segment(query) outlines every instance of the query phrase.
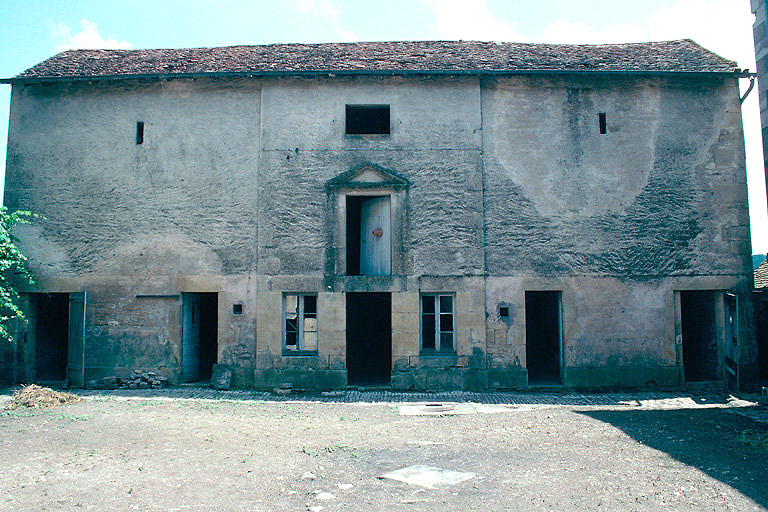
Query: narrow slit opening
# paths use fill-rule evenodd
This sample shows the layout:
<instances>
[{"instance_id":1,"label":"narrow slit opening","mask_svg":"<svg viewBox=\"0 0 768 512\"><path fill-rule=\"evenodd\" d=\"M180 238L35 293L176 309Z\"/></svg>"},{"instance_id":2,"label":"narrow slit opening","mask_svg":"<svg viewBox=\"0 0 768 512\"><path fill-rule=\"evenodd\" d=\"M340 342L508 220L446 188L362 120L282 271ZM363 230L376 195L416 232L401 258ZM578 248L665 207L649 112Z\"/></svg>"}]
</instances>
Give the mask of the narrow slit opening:
<instances>
[{"instance_id":1,"label":"narrow slit opening","mask_svg":"<svg viewBox=\"0 0 768 512\"><path fill-rule=\"evenodd\" d=\"M138 145L143 144L144 136L144 122L138 121L136 127L136 144Z\"/></svg>"},{"instance_id":2,"label":"narrow slit opening","mask_svg":"<svg viewBox=\"0 0 768 512\"><path fill-rule=\"evenodd\" d=\"M606 122L606 113L598 113L599 130L600 134L605 134L607 133Z\"/></svg>"}]
</instances>

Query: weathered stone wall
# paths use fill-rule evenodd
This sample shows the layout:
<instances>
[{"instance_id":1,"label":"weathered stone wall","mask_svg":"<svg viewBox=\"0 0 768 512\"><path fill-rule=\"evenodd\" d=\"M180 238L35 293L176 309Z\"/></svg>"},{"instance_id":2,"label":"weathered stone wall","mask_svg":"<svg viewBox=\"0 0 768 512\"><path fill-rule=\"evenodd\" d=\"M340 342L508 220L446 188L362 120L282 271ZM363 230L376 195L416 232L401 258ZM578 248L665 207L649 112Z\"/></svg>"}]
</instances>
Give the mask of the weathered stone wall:
<instances>
[{"instance_id":1,"label":"weathered stone wall","mask_svg":"<svg viewBox=\"0 0 768 512\"><path fill-rule=\"evenodd\" d=\"M87 379L138 368L157 370L174 381L179 380L181 292L219 292L219 362L234 368L234 385L272 386L288 380L303 386L337 387L345 384L345 290L392 292L392 385L401 389L447 387L506 388L526 385L524 290L562 291L564 383L589 385L678 383L680 376L676 334L675 291L684 289L747 290L750 265L744 155L737 86L734 79L527 78L352 78L148 81L74 85L13 86L6 184L6 205L39 212L46 219L17 231L43 291L87 291ZM327 181L366 161L391 171L411 183L393 199L395 236L402 249L391 278L342 277L339 198L326 190ZM456 295L457 354L430 357L420 354L418 303L421 292L449 292ZM282 354L282 297L285 292L317 292L319 350L315 357ZM391 135L344 135L345 104L390 104ZM749 366L750 325L743 321L745 367ZM136 121L145 121L145 143L135 144ZM607 134L598 133L597 112L607 113ZM497 316L501 303L511 308L508 320ZM243 315L232 315L233 303L244 304Z\"/></svg>"}]
</instances>

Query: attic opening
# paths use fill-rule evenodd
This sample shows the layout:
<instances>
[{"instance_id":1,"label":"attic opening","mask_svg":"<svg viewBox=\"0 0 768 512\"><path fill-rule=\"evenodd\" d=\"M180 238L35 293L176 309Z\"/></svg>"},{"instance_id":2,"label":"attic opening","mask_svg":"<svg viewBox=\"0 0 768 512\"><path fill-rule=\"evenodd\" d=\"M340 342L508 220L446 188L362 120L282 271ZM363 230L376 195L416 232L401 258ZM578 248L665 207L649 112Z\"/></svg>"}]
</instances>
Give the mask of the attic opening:
<instances>
[{"instance_id":1,"label":"attic opening","mask_svg":"<svg viewBox=\"0 0 768 512\"><path fill-rule=\"evenodd\" d=\"M382 276L391 274L391 239L390 196L364 196L348 195L346 199L346 249L347 275Z\"/></svg>"},{"instance_id":2,"label":"attic opening","mask_svg":"<svg viewBox=\"0 0 768 512\"><path fill-rule=\"evenodd\" d=\"M390 105L346 105L346 134L390 134Z\"/></svg>"}]
</instances>

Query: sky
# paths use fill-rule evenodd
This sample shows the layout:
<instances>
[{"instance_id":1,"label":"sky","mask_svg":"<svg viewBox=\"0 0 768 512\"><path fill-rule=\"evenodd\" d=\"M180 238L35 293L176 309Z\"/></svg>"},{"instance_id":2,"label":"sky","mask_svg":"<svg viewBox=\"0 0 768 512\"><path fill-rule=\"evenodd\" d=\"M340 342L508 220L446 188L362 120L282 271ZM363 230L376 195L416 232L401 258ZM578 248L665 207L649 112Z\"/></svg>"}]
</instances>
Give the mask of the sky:
<instances>
[{"instance_id":1,"label":"sky","mask_svg":"<svg viewBox=\"0 0 768 512\"><path fill-rule=\"evenodd\" d=\"M62 50L73 48L168 48L302 42L461 39L502 41L593 44L650 41L688 38L752 71L756 70L749 0L394 0L381 1L355 0L182 0L81 1L69 0L0 0L0 77L11 77ZM742 106L745 135L753 253L768 253L768 213L760 136L759 110L756 87ZM0 171L4 172L11 86L3 84L0 88ZM742 80L744 91L749 80Z\"/></svg>"}]
</instances>

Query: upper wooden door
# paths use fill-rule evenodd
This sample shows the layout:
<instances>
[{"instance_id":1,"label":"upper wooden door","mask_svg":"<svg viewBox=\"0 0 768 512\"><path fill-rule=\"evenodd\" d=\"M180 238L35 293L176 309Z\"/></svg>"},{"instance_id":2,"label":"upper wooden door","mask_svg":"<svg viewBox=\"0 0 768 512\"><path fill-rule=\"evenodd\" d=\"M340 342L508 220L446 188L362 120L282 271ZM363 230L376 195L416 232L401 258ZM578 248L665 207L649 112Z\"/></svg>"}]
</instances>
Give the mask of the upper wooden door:
<instances>
[{"instance_id":1,"label":"upper wooden door","mask_svg":"<svg viewBox=\"0 0 768 512\"><path fill-rule=\"evenodd\" d=\"M361 208L361 243L360 274L367 276L383 276L391 274L391 264L390 201L389 196L370 198L363 202Z\"/></svg>"}]
</instances>

